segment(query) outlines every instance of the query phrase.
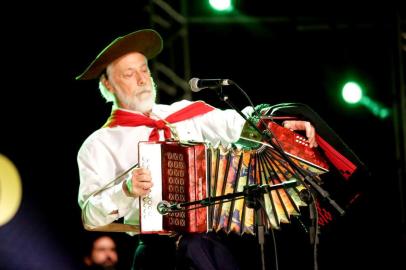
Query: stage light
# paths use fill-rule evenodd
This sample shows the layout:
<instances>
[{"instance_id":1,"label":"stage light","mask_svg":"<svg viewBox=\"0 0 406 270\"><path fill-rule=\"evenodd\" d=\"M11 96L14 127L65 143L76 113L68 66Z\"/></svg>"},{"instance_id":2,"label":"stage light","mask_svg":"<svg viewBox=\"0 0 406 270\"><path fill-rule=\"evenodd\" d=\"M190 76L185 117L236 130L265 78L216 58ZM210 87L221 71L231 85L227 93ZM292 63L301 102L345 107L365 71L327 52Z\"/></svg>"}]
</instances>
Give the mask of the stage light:
<instances>
[{"instance_id":1,"label":"stage light","mask_svg":"<svg viewBox=\"0 0 406 270\"><path fill-rule=\"evenodd\" d=\"M384 106L382 103L367 96L364 90L358 82L352 81L347 81L344 85L341 91L342 98L347 104L356 105L362 105L369 109L372 114L381 119L387 119L391 114L391 109Z\"/></svg>"},{"instance_id":2,"label":"stage light","mask_svg":"<svg viewBox=\"0 0 406 270\"><path fill-rule=\"evenodd\" d=\"M213 9L220 12L229 12L233 10L233 5L232 0L209 0L209 3L212 9Z\"/></svg>"},{"instance_id":3,"label":"stage light","mask_svg":"<svg viewBox=\"0 0 406 270\"><path fill-rule=\"evenodd\" d=\"M20 176L17 169L11 161L5 156L0 154L0 226L1 226L7 223L14 217L18 210L20 206L22 197L22 186Z\"/></svg>"},{"instance_id":4,"label":"stage light","mask_svg":"<svg viewBox=\"0 0 406 270\"><path fill-rule=\"evenodd\" d=\"M342 96L345 102L349 103L350 104L355 104L360 102L363 97L363 91L359 84L351 81L346 83L345 84L342 89Z\"/></svg>"}]
</instances>

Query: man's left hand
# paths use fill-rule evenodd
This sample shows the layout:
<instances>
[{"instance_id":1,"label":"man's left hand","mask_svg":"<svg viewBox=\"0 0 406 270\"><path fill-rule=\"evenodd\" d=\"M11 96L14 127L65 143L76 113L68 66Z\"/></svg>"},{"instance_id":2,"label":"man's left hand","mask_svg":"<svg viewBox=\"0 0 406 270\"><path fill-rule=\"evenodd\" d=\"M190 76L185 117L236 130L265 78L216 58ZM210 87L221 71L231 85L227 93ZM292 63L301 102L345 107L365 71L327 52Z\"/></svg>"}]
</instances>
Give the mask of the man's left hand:
<instances>
[{"instance_id":1,"label":"man's left hand","mask_svg":"<svg viewBox=\"0 0 406 270\"><path fill-rule=\"evenodd\" d=\"M283 126L292 130L305 130L306 136L308 138L308 142L310 147L316 147L318 146L316 141L315 134L315 129L313 125L309 122L308 121L292 120L287 120L283 122Z\"/></svg>"}]
</instances>

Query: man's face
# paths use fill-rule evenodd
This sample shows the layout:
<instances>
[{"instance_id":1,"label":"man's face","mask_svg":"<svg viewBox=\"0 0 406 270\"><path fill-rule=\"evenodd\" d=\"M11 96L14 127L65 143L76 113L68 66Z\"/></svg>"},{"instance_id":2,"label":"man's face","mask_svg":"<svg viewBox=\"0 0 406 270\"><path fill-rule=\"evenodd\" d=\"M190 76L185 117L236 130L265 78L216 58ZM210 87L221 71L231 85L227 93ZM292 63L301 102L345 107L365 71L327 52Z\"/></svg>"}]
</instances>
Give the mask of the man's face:
<instances>
[{"instance_id":1,"label":"man's face","mask_svg":"<svg viewBox=\"0 0 406 270\"><path fill-rule=\"evenodd\" d=\"M152 105L155 103L156 91L154 83L149 71L147 59L143 54L136 52L131 52L113 61L107 68L109 90L114 93L117 99L119 106L125 109L137 111L144 113L148 112L152 109Z\"/></svg>"},{"instance_id":2,"label":"man's face","mask_svg":"<svg viewBox=\"0 0 406 270\"><path fill-rule=\"evenodd\" d=\"M91 261L92 261L94 265L99 265L105 267L109 267L113 266L117 263L118 259L117 253L116 250L116 246L114 242L110 237L104 236L98 239L94 242L92 251L91 256Z\"/></svg>"}]
</instances>

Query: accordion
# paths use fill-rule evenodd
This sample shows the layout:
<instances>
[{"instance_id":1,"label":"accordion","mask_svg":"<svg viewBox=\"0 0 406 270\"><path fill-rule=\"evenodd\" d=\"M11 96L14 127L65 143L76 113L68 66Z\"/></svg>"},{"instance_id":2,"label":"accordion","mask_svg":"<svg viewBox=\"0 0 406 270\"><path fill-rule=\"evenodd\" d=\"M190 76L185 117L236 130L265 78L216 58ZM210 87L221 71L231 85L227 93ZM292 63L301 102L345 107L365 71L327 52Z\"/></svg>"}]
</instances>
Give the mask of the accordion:
<instances>
[{"instance_id":1,"label":"accordion","mask_svg":"<svg viewBox=\"0 0 406 270\"><path fill-rule=\"evenodd\" d=\"M291 217L300 215L300 208L307 205L301 200L300 193L305 187L291 163L286 160L286 156L267 143L256 149L242 149L235 147L226 148L221 146L215 147L197 142L190 142L163 141L159 142L139 142L139 165L150 170L154 186L150 194L140 198L140 233L150 233L167 234L173 232L189 232L187 233L214 231L232 232L238 234L254 234L255 210L249 206L249 201L243 197L234 200L224 200L210 206L190 205L179 211L171 211L164 215L158 212L157 208L162 201L172 204L181 204L213 198L228 194L241 193L247 185L266 185L271 186L280 185L287 181L296 180L299 185L274 189L261 195L261 201L267 217L268 228L279 229L282 223L290 223ZM269 122L268 126L276 137L280 146L294 164L312 175L313 179L320 180L320 175L327 172L330 168L321 153L307 145L305 138L297 133L282 127L273 122Z\"/></svg>"}]
</instances>

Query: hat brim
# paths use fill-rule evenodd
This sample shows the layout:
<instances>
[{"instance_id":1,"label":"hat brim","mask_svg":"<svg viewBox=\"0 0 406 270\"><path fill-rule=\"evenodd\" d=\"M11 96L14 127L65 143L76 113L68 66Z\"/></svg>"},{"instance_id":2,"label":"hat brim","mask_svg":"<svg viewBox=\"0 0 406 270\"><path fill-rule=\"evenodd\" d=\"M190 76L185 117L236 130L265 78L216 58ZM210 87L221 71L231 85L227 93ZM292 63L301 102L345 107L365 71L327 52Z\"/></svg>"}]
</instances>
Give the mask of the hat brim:
<instances>
[{"instance_id":1,"label":"hat brim","mask_svg":"<svg viewBox=\"0 0 406 270\"><path fill-rule=\"evenodd\" d=\"M147 59L151 59L161 52L163 47L163 41L159 33L151 29L145 29L136 31L121 37L119 37L112 42L105 48L101 52L87 68L82 74L76 77L76 80L89 80L98 78L106 67L112 62L118 58L130 52L138 52L143 54Z\"/></svg>"}]
</instances>

